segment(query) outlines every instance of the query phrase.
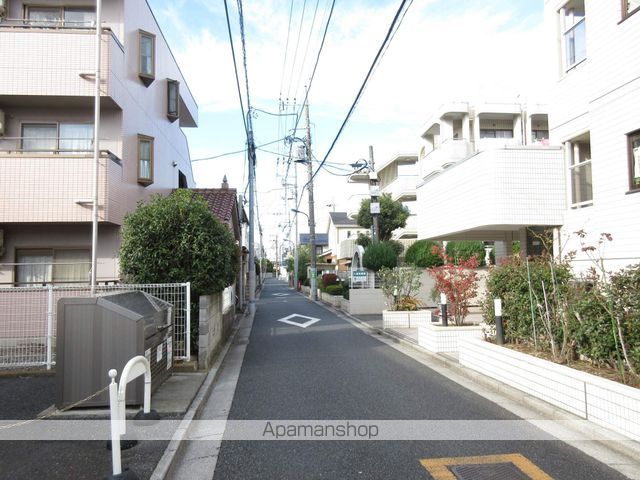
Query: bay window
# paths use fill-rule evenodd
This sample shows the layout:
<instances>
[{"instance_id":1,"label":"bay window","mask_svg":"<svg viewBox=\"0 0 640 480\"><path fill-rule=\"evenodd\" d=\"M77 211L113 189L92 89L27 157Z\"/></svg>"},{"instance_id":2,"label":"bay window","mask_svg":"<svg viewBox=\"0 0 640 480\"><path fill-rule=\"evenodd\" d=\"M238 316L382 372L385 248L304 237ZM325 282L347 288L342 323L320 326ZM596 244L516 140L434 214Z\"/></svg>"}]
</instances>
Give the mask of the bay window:
<instances>
[{"instance_id":1,"label":"bay window","mask_svg":"<svg viewBox=\"0 0 640 480\"><path fill-rule=\"evenodd\" d=\"M153 137L142 135L138 135L138 183L146 186L153 183L153 144L154 140Z\"/></svg>"},{"instance_id":2,"label":"bay window","mask_svg":"<svg viewBox=\"0 0 640 480\"><path fill-rule=\"evenodd\" d=\"M139 30L139 76L145 86L149 86L155 79L155 35L141 30Z\"/></svg>"}]
</instances>

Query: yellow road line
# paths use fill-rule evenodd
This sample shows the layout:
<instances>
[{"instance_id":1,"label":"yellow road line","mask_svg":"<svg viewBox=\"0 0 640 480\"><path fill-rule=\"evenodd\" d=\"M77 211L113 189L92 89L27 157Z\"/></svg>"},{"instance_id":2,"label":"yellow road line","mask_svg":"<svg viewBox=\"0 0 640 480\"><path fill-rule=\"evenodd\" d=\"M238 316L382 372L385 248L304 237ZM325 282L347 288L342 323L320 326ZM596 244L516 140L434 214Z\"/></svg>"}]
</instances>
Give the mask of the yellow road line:
<instances>
[{"instance_id":1,"label":"yellow road line","mask_svg":"<svg viewBox=\"0 0 640 480\"><path fill-rule=\"evenodd\" d=\"M448 466L465 465L470 465L508 463L512 463L532 480L554 480L533 463L521 454L513 453L515 454L488 455L484 456L450 457L432 459L422 459L420 462L435 480L456 480L456 476L449 470Z\"/></svg>"}]
</instances>

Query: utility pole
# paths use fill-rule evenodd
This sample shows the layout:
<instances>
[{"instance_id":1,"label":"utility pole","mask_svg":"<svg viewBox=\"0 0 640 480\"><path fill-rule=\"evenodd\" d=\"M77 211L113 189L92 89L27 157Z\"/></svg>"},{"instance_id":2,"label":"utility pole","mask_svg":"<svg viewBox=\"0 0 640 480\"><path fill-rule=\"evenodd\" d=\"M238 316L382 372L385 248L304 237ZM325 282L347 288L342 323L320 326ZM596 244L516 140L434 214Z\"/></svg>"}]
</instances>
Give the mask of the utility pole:
<instances>
[{"instance_id":1,"label":"utility pole","mask_svg":"<svg viewBox=\"0 0 640 480\"><path fill-rule=\"evenodd\" d=\"M251 115L250 111L247 116L248 130L248 149L249 171L249 256L248 260L249 280L249 313L254 315L256 308L255 302L256 284L255 251L255 217L254 213L255 205L255 144L253 138Z\"/></svg>"},{"instance_id":2,"label":"utility pole","mask_svg":"<svg viewBox=\"0 0 640 480\"><path fill-rule=\"evenodd\" d=\"M380 193L378 183L377 173L375 172L375 168L373 151L373 147L369 145L369 165L370 169L369 176L370 194L371 198L370 207L370 212L372 216L372 221L373 229L372 240L374 243L380 240L379 229L379 220L380 208L379 199Z\"/></svg>"},{"instance_id":3,"label":"utility pole","mask_svg":"<svg viewBox=\"0 0 640 480\"><path fill-rule=\"evenodd\" d=\"M306 149L308 173L308 179L309 218L310 240L310 253L311 269L310 276L311 300L317 300L317 279L316 250L315 225L314 205L313 182L313 168L312 161L311 138L309 111L308 98L305 102L306 132Z\"/></svg>"},{"instance_id":4,"label":"utility pole","mask_svg":"<svg viewBox=\"0 0 640 480\"><path fill-rule=\"evenodd\" d=\"M297 292L298 287L299 277L298 271L299 267L299 249L298 244L299 240L298 221L298 216L296 213L295 218L295 233L294 250L295 248L294 257L294 288ZM296 208L298 204L298 185L297 166L297 162L293 162L294 164L294 196Z\"/></svg>"}]
</instances>

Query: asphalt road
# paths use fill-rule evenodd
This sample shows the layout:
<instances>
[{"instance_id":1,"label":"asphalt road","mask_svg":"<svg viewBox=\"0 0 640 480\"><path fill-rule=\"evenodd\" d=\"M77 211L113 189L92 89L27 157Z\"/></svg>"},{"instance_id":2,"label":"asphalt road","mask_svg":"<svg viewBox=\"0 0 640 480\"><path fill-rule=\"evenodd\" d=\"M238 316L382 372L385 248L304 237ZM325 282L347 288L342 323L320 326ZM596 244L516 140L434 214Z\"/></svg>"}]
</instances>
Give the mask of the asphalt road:
<instances>
[{"instance_id":1,"label":"asphalt road","mask_svg":"<svg viewBox=\"0 0 640 480\"><path fill-rule=\"evenodd\" d=\"M101 479L111 472L111 452L106 449L105 441L0 441L0 480L90 480ZM53 404L55 400L55 376L33 376L0 376L0 420L25 420L34 418L41 412ZM167 445L167 441L141 441L133 448L122 451L122 460L124 468L131 468L141 480L149 478Z\"/></svg>"},{"instance_id":2,"label":"asphalt road","mask_svg":"<svg viewBox=\"0 0 640 480\"><path fill-rule=\"evenodd\" d=\"M482 397L440 375L414 360L367 335L330 311L292 292L282 282L268 282L258 303L252 331L229 415L231 420L518 420L514 415ZM622 475L568 445L556 440L534 441L222 441L215 471L215 479L433 479L419 461L424 459L512 454L520 454L553 479L620 479ZM319 322L304 328L277 321L292 314L318 318ZM486 478L497 479L497 471L488 470ZM308 320L298 317L290 320L302 323ZM516 473L501 478L516 479ZM476 469L476 475L459 478L480 478Z\"/></svg>"}]
</instances>

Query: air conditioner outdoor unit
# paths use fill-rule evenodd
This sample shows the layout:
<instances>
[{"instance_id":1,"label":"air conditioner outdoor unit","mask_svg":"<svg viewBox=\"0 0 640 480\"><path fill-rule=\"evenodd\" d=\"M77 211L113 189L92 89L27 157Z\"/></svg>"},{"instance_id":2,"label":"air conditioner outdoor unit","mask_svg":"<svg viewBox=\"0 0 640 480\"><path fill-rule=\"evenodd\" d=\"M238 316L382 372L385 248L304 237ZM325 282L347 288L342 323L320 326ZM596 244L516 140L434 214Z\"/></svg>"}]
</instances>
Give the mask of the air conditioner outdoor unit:
<instances>
[{"instance_id":1,"label":"air conditioner outdoor unit","mask_svg":"<svg viewBox=\"0 0 640 480\"><path fill-rule=\"evenodd\" d=\"M3 110L0 110L0 137L5 135L5 115Z\"/></svg>"}]
</instances>

